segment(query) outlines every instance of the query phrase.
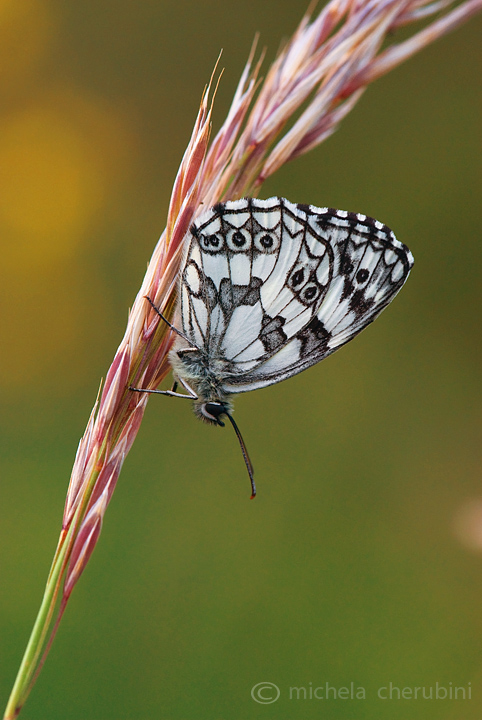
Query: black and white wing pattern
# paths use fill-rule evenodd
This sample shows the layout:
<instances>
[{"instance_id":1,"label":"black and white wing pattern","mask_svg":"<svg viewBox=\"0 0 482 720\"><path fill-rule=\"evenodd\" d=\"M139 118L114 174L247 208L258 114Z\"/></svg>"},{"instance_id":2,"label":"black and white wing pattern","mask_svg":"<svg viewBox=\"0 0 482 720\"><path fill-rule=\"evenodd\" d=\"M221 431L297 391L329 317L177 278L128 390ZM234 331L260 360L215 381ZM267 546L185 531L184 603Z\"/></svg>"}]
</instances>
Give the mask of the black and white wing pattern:
<instances>
[{"instance_id":1,"label":"black and white wing pattern","mask_svg":"<svg viewBox=\"0 0 482 720\"><path fill-rule=\"evenodd\" d=\"M208 359L223 361L223 389L228 393L244 392L278 382L303 370L323 359L357 335L390 303L406 281L413 263L413 258L408 248L398 241L387 226L367 216L333 209L294 204L282 198L273 197L267 200L245 199L216 205L201 216L192 227L180 285L180 307L183 330L196 346L202 349Z\"/></svg>"}]
</instances>

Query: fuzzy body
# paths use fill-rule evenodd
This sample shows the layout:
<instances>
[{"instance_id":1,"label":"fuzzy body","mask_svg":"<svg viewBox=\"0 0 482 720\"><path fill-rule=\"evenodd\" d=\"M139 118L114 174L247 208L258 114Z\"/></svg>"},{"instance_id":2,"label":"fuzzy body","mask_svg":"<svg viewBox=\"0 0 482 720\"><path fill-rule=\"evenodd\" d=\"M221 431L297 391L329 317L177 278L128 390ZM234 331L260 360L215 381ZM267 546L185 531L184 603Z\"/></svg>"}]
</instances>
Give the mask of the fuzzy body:
<instances>
[{"instance_id":1,"label":"fuzzy body","mask_svg":"<svg viewBox=\"0 0 482 720\"><path fill-rule=\"evenodd\" d=\"M217 420L206 414L205 407L206 403L221 403L228 412L232 412L232 404L229 394L223 390L223 381L226 376L226 371L229 364L225 360L211 357L205 350L187 347L185 342L182 338L178 338L169 356L175 379L185 381L197 396L193 401L193 410L197 417L211 424L219 424Z\"/></svg>"}]
</instances>

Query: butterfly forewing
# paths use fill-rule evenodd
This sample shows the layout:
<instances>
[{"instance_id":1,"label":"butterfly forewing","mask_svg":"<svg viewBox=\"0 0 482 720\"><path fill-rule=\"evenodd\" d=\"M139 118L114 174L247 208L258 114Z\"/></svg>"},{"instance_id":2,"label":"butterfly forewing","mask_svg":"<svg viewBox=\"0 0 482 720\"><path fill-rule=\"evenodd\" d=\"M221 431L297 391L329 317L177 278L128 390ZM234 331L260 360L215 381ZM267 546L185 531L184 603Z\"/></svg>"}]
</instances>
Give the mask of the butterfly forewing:
<instances>
[{"instance_id":1,"label":"butterfly forewing","mask_svg":"<svg viewBox=\"0 0 482 720\"><path fill-rule=\"evenodd\" d=\"M225 360L226 372L222 374L225 393L238 393L272 384L297 373L321 360L354 337L386 307L406 281L413 262L410 252L385 225L365 216L331 209L296 205L280 197L266 200L246 199L219 204L201 216L193 226L181 280L181 314L184 333L205 352L208 360Z\"/></svg>"}]
</instances>

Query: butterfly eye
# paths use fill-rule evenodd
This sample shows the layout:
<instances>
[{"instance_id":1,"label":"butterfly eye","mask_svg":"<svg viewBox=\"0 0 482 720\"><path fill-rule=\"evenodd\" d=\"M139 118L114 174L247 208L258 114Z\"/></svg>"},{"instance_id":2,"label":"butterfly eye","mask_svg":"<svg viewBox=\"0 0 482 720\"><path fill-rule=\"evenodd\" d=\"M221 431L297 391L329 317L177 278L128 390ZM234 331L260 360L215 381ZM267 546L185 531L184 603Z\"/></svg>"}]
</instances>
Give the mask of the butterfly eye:
<instances>
[{"instance_id":1,"label":"butterfly eye","mask_svg":"<svg viewBox=\"0 0 482 720\"><path fill-rule=\"evenodd\" d=\"M279 247L279 239L276 234L272 232L268 232L264 231L257 234L254 239L254 244L256 249L261 252L266 254L273 253L277 251Z\"/></svg>"},{"instance_id":2,"label":"butterfly eye","mask_svg":"<svg viewBox=\"0 0 482 720\"><path fill-rule=\"evenodd\" d=\"M205 419L224 427L224 423L220 419L220 415L226 414L227 410L226 406L222 403L212 402L203 403L200 408L202 414Z\"/></svg>"},{"instance_id":3,"label":"butterfly eye","mask_svg":"<svg viewBox=\"0 0 482 720\"><path fill-rule=\"evenodd\" d=\"M235 229L237 230L230 231L227 236L227 244L230 250L234 252L244 252L250 249L251 245L251 237L249 233L245 230L239 229Z\"/></svg>"},{"instance_id":4,"label":"butterfly eye","mask_svg":"<svg viewBox=\"0 0 482 720\"><path fill-rule=\"evenodd\" d=\"M202 249L208 252L213 253L219 252L222 248L224 243L224 239L221 234L214 233L216 234L208 234L210 235L201 234L199 238L200 244Z\"/></svg>"}]
</instances>

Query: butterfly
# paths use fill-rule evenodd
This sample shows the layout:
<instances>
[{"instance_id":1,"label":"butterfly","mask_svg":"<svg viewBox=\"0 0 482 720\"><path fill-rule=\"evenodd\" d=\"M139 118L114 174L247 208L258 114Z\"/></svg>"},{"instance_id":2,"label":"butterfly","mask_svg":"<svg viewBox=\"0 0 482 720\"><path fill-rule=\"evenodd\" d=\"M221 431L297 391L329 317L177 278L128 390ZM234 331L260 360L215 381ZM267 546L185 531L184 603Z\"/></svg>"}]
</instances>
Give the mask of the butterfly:
<instances>
[{"instance_id":1,"label":"butterfly","mask_svg":"<svg viewBox=\"0 0 482 720\"><path fill-rule=\"evenodd\" d=\"M319 362L348 342L370 324L393 299L407 279L413 264L413 256L386 225L363 214L293 203L278 196L264 200L249 198L217 204L200 215L191 227L186 239L186 251L180 274L177 319L172 325L148 297L149 302L158 314L177 334L170 356L175 382L171 391L143 391L192 399L195 414L206 422L223 426L222 417L227 417L236 432L251 482L253 498L256 494L252 465L240 432L232 416L232 396L280 382ZM177 392L179 383L188 394Z\"/></svg>"}]
</instances>

